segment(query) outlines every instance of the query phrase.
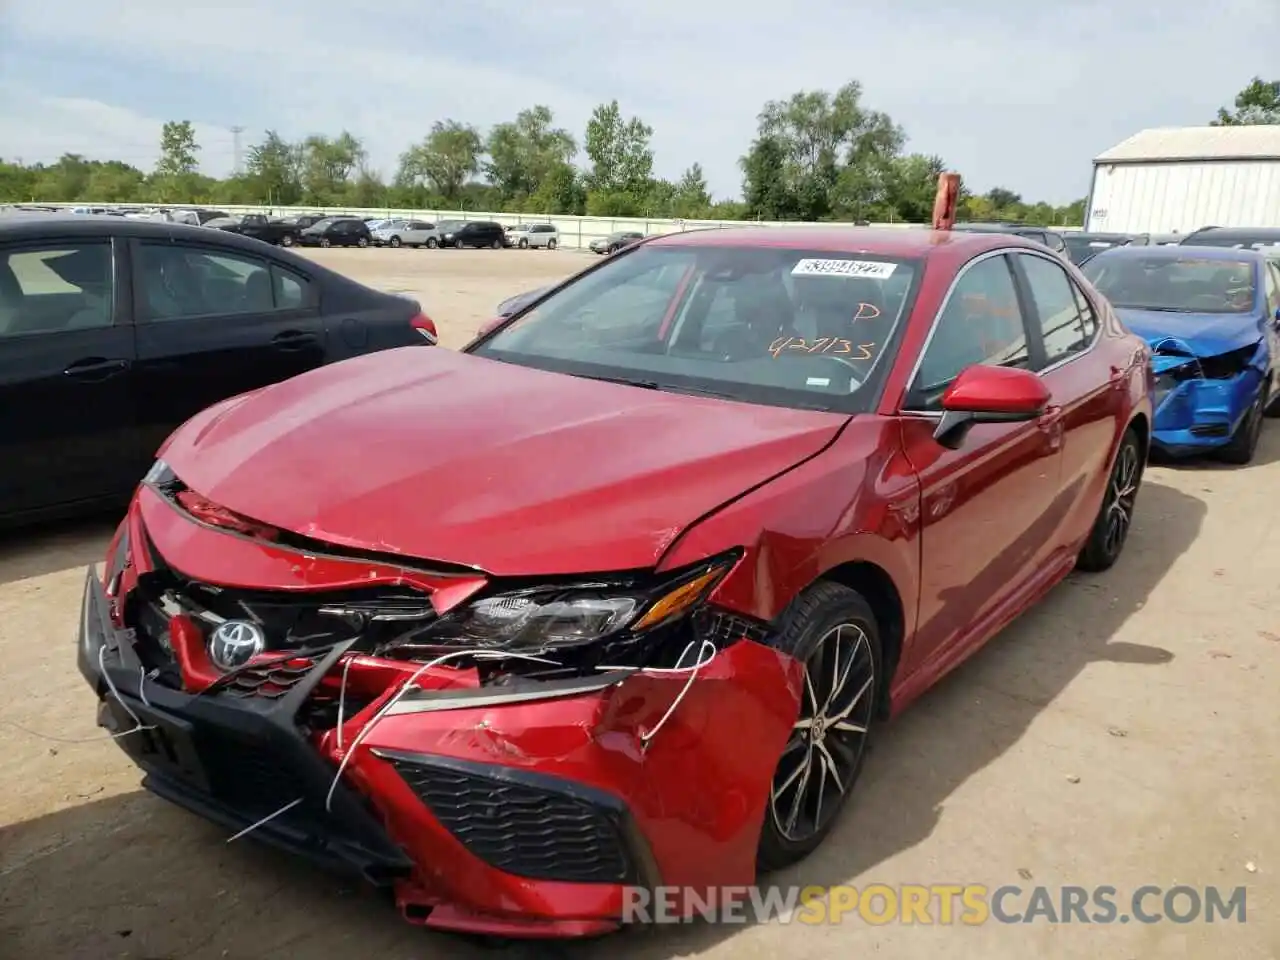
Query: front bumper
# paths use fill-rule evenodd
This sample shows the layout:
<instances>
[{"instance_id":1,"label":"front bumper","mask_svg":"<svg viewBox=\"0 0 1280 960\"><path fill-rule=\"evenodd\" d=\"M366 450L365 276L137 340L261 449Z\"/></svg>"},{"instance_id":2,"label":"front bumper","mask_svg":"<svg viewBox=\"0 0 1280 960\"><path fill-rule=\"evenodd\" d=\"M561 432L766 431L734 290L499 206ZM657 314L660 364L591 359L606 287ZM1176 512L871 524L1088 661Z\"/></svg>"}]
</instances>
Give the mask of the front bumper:
<instances>
[{"instance_id":1,"label":"front bumper","mask_svg":"<svg viewBox=\"0 0 1280 960\"><path fill-rule=\"evenodd\" d=\"M1251 367L1233 377L1221 379L1188 379L1174 385L1167 392L1157 397L1152 443L1161 452L1170 456L1192 456L1227 445L1256 400L1263 381L1261 372Z\"/></svg>"},{"instance_id":2,"label":"front bumper","mask_svg":"<svg viewBox=\"0 0 1280 960\"><path fill-rule=\"evenodd\" d=\"M237 833L292 804L248 835L335 869L353 870L375 884L390 886L404 918L431 928L506 936L558 937L603 934L618 927L631 888L664 885L698 889L750 885L772 774L798 708L800 673L793 660L749 639L727 644L699 673L667 722L646 748L640 736L657 725L687 685L688 675L643 671L548 683L532 694L466 684L464 670L426 674L352 751L350 747L385 699L349 718L340 747L333 732L304 734L295 721L298 709L324 678L341 672L339 648L278 701L181 692L145 678L129 631L115 625L103 587L91 569L86 578L78 648L80 669L100 700L100 723L118 733L133 726L130 711L153 729L116 739L146 774L144 787ZM239 539L205 533L181 562L193 562L214 536L230 550L262 548ZM346 767L328 808L325 800L347 751Z\"/></svg>"}]
</instances>

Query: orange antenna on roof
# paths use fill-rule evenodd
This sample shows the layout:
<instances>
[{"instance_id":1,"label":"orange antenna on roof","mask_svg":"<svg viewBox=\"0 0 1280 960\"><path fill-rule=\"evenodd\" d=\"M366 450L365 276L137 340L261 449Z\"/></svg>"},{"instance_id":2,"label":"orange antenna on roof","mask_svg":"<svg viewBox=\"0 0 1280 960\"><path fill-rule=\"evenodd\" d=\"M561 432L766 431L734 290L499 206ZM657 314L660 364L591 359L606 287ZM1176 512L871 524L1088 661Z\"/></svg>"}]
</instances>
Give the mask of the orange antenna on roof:
<instances>
[{"instance_id":1,"label":"orange antenna on roof","mask_svg":"<svg viewBox=\"0 0 1280 960\"><path fill-rule=\"evenodd\" d=\"M934 230L950 230L955 222L961 182L960 174L953 172L943 172L938 179L938 186L933 213L932 226Z\"/></svg>"}]
</instances>

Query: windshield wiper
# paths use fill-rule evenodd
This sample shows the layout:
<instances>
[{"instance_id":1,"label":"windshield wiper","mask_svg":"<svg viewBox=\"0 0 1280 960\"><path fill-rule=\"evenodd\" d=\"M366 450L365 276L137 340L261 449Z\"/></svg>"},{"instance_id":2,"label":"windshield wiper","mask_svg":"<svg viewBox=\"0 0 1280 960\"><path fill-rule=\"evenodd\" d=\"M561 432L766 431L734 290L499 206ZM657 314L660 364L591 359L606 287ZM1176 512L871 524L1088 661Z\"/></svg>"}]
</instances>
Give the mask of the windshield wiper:
<instances>
[{"instance_id":1,"label":"windshield wiper","mask_svg":"<svg viewBox=\"0 0 1280 960\"><path fill-rule=\"evenodd\" d=\"M615 377L599 375L577 374L577 376L587 379L636 387L644 389L657 390L663 389L662 385L655 381L622 377Z\"/></svg>"}]
</instances>

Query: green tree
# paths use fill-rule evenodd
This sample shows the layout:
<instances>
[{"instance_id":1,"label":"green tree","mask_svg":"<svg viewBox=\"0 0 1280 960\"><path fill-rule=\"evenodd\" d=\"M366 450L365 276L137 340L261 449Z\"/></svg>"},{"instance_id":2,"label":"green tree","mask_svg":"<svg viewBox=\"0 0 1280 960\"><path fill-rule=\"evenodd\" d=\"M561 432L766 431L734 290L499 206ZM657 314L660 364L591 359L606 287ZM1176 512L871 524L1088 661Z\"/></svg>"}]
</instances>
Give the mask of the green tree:
<instances>
[{"instance_id":1,"label":"green tree","mask_svg":"<svg viewBox=\"0 0 1280 960\"><path fill-rule=\"evenodd\" d=\"M475 127L452 120L435 122L426 138L419 144L411 147L401 156L397 181L402 184L427 184L449 203L457 203L462 197L463 188L467 181L479 171L479 160L484 147L481 136Z\"/></svg>"},{"instance_id":2,"label":"green tree","mask_svg":"<svg viewBox=\"0 0 1280 960\"><path fill-rule=\"evenodd\" d=\"M602 193L630 192L634 199L643 193L652 177L654 159L650 139L654 130L637 117L623 118L617 99L597 106L588 121L585 140L585 151L592 165L588 175L589 189Z\"/></svg>"},{"instance_id":3,"label":"green tree","mask_svg":"<svg viewBox=\"0 0 1280 960\"><path fill-rule=\"evenodd\" d=\"M703 218L713 202L708 189L704 173L700 164L695 163L685 171L675 188L672 203L674 216L679 218L694 219Z\"/></svg>"},{"instance_id":4,"label":"green tree","mask_svg":"<svg viewBox=\"0 0 1280 960\"><path fill-rule=\"evenodd\" d=\"M941 157L912 154L890 160L886 200L895 220L925 223L931 220L937 192L938 177L946 170L944 162Z\"/></svg>"},{"instance_id":5,"label":"green tree","mask_svg":"<svg viewBox=\"0 0 1280 960\"><path fill-rule=\"evenodd\" d=\"M248 178L252 181L259 200L268 204L291 205L300 201L303 195L301 172L301 152L274 130L268 130L263 141L249 147L245 165Z\"/></svg>"},{"instance_id":6,"label":"green tree","mask_svg":"<svg viewBox=\"0 0 1280 960\"><path fill-rule=\"evenodd\" d=\"M307 137L299 147L299 165L304 202L319 206L345 203L351 175L365 162L366 153L360 140L346 130L333 139L319 134Z\"/></svg>"},{"instance_id":7,"label":"green tree","mask_svg":"<svg viewBox=\"0 0 1280 960\"><path fill-rule=\"evenodd\" d=\"M1212 126L1280 124L1280 80L1265 81L1260 77L1255 77L1235 98L1233 112L1220 107L1216 119L1210 122Z\"/></svg>"},{"instance_id":8,"label":"green tree","mask_svg":"<svg viewBox=\"0 0 1280 960\"><path fill-rule=\"evenodd\" d=\"M193 124L189 120L164 122L161 133L160 155L155 168L156 177L178 178L192 175L197 172L199 147L196 141Z\"/></svg>"},{"instance_id":9,"label":"green tree","mask_svg":"<svg viewBox=\"0 0 1280 960\"><path fill-rule=\"evenodd\" d=\"M785 220L797 218L798 203L787 175L787 159L784 144L774 136L762 135L753 142L748 152L740 161L744 176L744 200L748 216L753 219L768 220Z\"/></svg>"},{"instance_id":10,"label":"green tree","mask_svg":"<svg viewBox=\"0 0 1280 960\"><path fill-rule=\"evenodd\" d=\"M553 127L554 115L549 107L538 105L518 113L515 121L496 125L489 133L486 143L488 158L484 165L486 175L504 199L525 198L533 195L547 178L570 167L577 150L577 142L566 129Z\"/></svg>"}]
</instances>

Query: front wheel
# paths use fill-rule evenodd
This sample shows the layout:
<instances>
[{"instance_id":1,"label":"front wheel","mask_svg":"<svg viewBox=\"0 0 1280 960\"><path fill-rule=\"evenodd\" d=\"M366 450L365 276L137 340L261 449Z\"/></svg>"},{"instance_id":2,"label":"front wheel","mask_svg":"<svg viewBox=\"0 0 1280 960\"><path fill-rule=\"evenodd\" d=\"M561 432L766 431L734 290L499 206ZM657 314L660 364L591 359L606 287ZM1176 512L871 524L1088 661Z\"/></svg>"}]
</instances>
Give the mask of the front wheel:
<instances>
[{"instance_id":1,"label":"front wheel","mask_svg":"<svg viewBox=\"0 0 1280 960\"><path fill-rule=\"evenodd\" d=\"M491 248L496 250L503 248L503 243L501 239L496 239L490 244Z\"/></svg>"},{"instance_id":2,"label":"front wheel","mask_svg":"<svg viewBox=\"0 0 1280 960\"><path fill-rule=\"evenodd\" d=\"M1268 391L1266 381L1259 388L1258 395L1228 443L1219 450L1218 455L1222 461L1236 465L1246 465L1254 459L1257 449L1268 403Z\"/></svg>"},{"instance_id":3,"label":"front wheel","mask_svg":"<svg viewBox=\"0 0 1280 960\"><path fill-rule=\"evenodd\" d=\"M779 620L778 648L804 664L799 714L775 769L756 861L761 872L776 870L797 862L812 853L828 835L859 776L873 726L881 683L882 653L877 621L870 604L857 591L836 583L820 582L798 597Z\"/></svg>"},{"instance_id":4,"label":"front wheel","mask_svg":"<svg viewBox=\"0 0 1280 960\"><path fill-rule=\"evenodd\" d=\"M402 244L402 240L397 236L393 236L388 242L388 246L395 248L399 248Z\"/></svg>"},{"instance_id":5,"label":"front wheel","mask_svg":"<svg viewBox=\"0 0 1280 960\"><path fill-rule=\"evenodd\" d=\"M438 241L433 237L427 239L425 246L429 249L436 249L438 245Z\"/></svg>"},{"instance_id":6,"label":"front wheel","mask_svg":"<svg viewBox=\"0 0 1280 960\"><path fill-rule=\"evenodd\" d=\"M357 246L361 248L366 248L369 244L369 239L366 237L360 237L357 242Z\"/></svg>"},{"instance_id":7,"label":"front wheel","mask_svg":"<svg viewBox=\"0 0 1280 960\"><path fill-rule=\"evenodd\" d=\"M295 245L295 237L291 234L286 234L281 237L280 244L284 247L291 247Z\"/></svg>"},{"instance_id":8,"label":"front wheel","mask_svg":"<svg viewBox=\"0 0 1280 960\"><path fill-rule=\"evenodd\" d=\"M557 241L554 239L549 239L545 248L550 251L554 251L557 247Z\"/></svg>"},{"instance_id":9,"label":"front wheel","mask_svg":"<svg viewBox=\"0 0 1280 960\"><path fill-rule=\"evenodd\" d=\"M527 238L523 238L519 241L518 246L521 249L527 249L529 246L529 242Z\"/></svg>"},{"instance_id":10,"label":"front wheel","mask_svg":"<svg viewBox=\"0 0 1280 960\"><path fill-rule=\"evenodd\" d=\"M1077 567L1087 572L1101 572L1111 567L1119 557L1127 540L1144 468L1142 444L1132 426L1124 434L1109 477L1101 508L1088 538L1077 559Z\"/></svg>"},{"instance_id":11,"label":"front wheel","mask_svg":"<svg viewBox=\"0 0 1280 960\"><path fill-rule=\"evenodd\" d=\"M319 245L324 248L327 248L331 246L331 242L329 238L325 237L320 240Z\"/></svg>"}]
</instances>

